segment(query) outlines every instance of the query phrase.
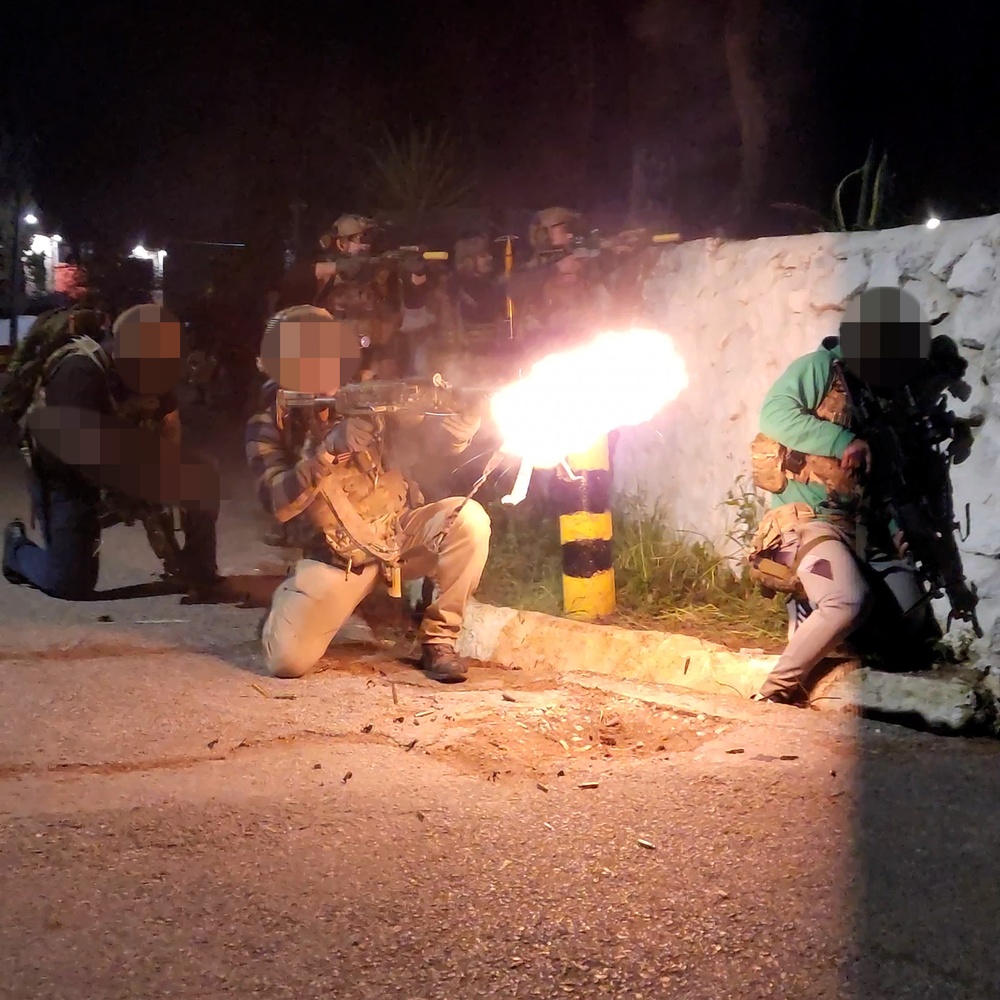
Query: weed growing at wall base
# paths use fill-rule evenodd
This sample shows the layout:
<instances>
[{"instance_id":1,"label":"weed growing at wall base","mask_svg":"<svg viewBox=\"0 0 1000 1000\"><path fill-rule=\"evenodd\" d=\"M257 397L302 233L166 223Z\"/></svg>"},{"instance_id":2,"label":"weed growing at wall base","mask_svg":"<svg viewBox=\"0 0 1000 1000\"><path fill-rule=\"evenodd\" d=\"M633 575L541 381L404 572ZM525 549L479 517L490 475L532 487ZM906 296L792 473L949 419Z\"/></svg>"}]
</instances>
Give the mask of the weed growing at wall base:
<instances>
[{"instance_id":1,"label":"weed growing at wall base","mask_svg":"<svg viewBox=\"0 0 1000 1000\"><path fill-rule=\"evenodd\" d=\"M649 509L636 497L621 497L613 509L616 583L619 611L608 623L691 634L732 647L759 647L775 653L783 647L788 627L783 604L764 598L749 579L735 575L730 561L704 536L672 529L666 512L656 505ZM558 521L541 502L529 499L515 509L489 504L493 530L490 556L477 597L486 602L556 615L562 615L562 572Z\"/></svg>"}]
</instances>

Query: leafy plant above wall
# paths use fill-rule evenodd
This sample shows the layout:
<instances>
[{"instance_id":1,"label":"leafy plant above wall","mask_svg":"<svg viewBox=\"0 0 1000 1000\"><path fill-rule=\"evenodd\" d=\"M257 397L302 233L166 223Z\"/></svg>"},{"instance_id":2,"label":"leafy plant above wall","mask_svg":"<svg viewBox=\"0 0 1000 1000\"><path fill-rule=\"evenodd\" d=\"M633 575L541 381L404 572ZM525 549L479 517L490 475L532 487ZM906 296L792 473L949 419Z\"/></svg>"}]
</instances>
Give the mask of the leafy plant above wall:
<instances>
[{"instance_id":1,"label":"leafy plant above wall","mask_svg":"<svg viewBox=\"0 0 1000 1000\"><path fill-rule=\"evenodd\" d=\"M847 174L840 182L835 190L833 204L837 231L861 231L878 229L884 212L885 189L888 181L888 156L885 152L875 167L875 148L872 142L863 166ZM860 187L854 222L849 225L845 219L842 199L846 185L855 177L860 177Z\"/></svg>"}]
</instances>

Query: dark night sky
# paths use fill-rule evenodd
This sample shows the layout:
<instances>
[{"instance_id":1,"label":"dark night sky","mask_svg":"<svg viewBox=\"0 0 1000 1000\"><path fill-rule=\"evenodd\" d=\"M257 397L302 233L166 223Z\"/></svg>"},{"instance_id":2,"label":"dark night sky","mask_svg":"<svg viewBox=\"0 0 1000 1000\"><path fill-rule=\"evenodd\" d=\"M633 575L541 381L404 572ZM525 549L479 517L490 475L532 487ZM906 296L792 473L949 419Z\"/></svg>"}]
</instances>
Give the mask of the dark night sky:
<instances>
[{"instance_id":1,"label":"dark night sky","mask_svg":"<svg viewBox=\"0 0 1000 1000\"><path fill-rule=\"evenodd\" d=\"M556 0L511 0L505 5L437 0L416 4L370 0L362 3L240 5L207 2L196 4L79 3L17 4L1 17L10 34L0 56L1 118L37 134L35 189L41 209L72 238L243 240L285 226L292 196L309 201L315 223L358 204L357 167L375 123L447 122L492 180L490 200L530 208L558 200L558 169L546 167L545 149L571 109L562 86L567 61L559 42L566 9ZM863 160L870 138L888 149L895 175L894 208L905 217L930 200L947 216L1000 211L1000 135L996 127L1000 82L993 55L996 17L963 0L944 6L832 0L794 5L807 12L805 25L791 41L806 69L770 172L770 197L806 203L826 213L836 180ZM627 179L627 103L633 46L626 17L638 0L598 4L600 96L591 159L591 201L619 202ZM686 80L673 103L691 103L689 120L731 113L719 48L685 49ZM684 132L683 115L674 107L662 127L679 146L733 141L731 127L710 140ZM695 0L677 0L680 20ZM478 57L465 45L471 37L480 42Z\"/></svg>"}]
</instances>

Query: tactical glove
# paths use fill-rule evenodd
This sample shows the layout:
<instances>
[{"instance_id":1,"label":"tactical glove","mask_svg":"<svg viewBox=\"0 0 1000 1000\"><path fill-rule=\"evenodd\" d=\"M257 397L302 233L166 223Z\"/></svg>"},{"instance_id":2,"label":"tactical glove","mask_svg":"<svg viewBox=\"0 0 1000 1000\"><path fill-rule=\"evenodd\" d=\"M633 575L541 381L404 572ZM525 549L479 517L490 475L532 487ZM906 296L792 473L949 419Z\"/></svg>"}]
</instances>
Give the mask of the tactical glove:
<instances>
[{"instance_id":1,"label":"tactical glove","mask_svg":"<svg viewBox=\"0 0 1000 1000\"><path fill-rule=\"evenodd\" d=\"M442 427L446 434L457 443L468 444L481 428L482 419L477 413L462 413L448 414L443 418Z\"/></svg>"},{"instance_id":2,"label":"tactical glove","mask_svg":"<svg viewBox=\"0 0 1000 1000\"><path fill-rule=\"evenodd\" d=\"M327 435L324 443L327 450L330 454L359 453L366 451L374 441L376 433L375 423L367 417L349 417L339 422Z\"/></svg>"}]
</instances>

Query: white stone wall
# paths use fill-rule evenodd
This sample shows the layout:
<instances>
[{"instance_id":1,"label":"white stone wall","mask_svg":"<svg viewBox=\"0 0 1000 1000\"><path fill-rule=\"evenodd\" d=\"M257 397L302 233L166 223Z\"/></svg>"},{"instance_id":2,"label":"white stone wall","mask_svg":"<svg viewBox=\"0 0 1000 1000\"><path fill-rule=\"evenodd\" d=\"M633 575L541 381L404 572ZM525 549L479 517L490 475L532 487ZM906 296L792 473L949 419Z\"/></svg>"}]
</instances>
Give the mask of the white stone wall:
<instances>
[{"instance_id":1,"label":"white stone wall","mask_svg":"<svg viewBox=\"0 0 1000 1000\"><path fill-rule=\"evenodd\" d=\"M622 431L616 458L616 488L663 504L679 527L700 532L721 543L731 522L731 511L721 503L739 474L749 475L749 444L756 433L761 400L773 381L794 358L818 348L823 338L837 332L844 305L852 295L871 286L900 285L920 299L931 319L950 313L933 332L952 335L970 363L966 378L974 390L968 402L952 401L955 413L984 415L969 460L952 470L957 511L970 504L971 536L961 545L968 575L980 587L980 618L993 653L1000 653L1000 280L996 277L1000 248L1000 216L945 223L932 232L923 226L863 234L828 234L764 239L743 243L706 240L664 249L644 291L648 323L672 335L689 368L690 384L681 397L650 424Z\"/></svg>"}]
</instances>

